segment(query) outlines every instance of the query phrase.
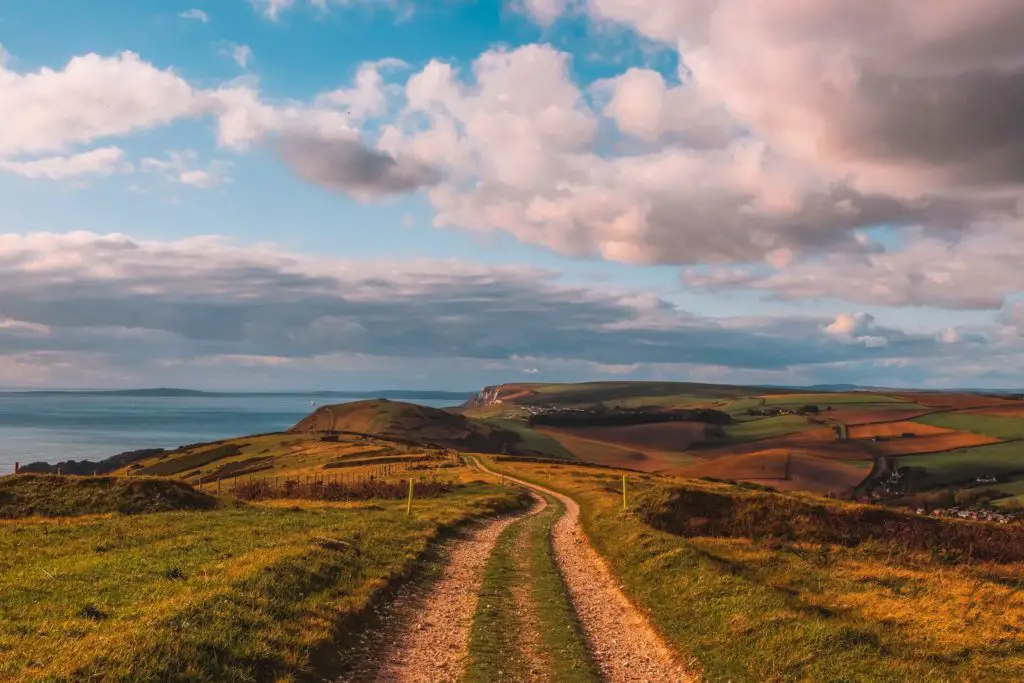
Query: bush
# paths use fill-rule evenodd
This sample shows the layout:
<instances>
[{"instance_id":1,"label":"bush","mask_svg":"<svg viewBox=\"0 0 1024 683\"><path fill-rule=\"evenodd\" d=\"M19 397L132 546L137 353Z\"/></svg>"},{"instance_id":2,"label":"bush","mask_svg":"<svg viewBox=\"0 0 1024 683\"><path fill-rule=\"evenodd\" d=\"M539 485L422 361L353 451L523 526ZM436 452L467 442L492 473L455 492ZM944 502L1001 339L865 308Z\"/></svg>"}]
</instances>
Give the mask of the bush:
<instances>
[{"instance_id":1,"label":"bush","mask_svg":"<svg viewBox=\"0 0 1024 683\"><path fill-rule=\"evenodd\" d=\"M305 483L288 479L278 486L267 480L241 483L234 490L234 495L243 500L294 499L322 500L335 502L380 499L400 500L408 496L408 480L390 481L375 479L369 479L361 481L344 483L336 482L325 483L321 482ZM414 483L414 497L419 498L429 498L438 497L455 489L455 484L431 479Z\"/></svg>"},{"instance_id":2,"label":"bush","mask_svg":"<svg viewBox=\"0 0 1024 683\"><path fill-rule=\"evenodd\" d=\"M636 511L641 520L656 529L687 537L698 536L739 537L855 546L870 541L894 544L902 548L921 550L939 549L949 556L1006 562L1024 561L1024 525L991 523L924 517L873 506L825 503L787 495L753 491L731 493L662 486L641 493L635 498Z\"/></svg>"}]
</instances>

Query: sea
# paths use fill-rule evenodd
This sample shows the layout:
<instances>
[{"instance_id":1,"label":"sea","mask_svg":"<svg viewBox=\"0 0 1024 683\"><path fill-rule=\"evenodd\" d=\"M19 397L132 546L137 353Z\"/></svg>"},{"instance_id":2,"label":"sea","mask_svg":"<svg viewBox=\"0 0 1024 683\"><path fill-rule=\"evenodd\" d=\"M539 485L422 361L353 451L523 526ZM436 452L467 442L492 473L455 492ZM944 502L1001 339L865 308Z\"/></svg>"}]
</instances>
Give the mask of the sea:
<instances>
[{"instance_id":1,"label":"sea","mask_svg":"<svg viewBox=\"0 0 1024 683\"><path fill-rule=\"evenodd\" d=\"M25 464L37 461L53 463L68 460L99 460L122 452L148 448L175 448L182 445L245 435L286 430L314 410L310 397L299 394L234 394L139 396L81 392L47 392L43 393L0 393L0 475L12 472L16 461ZM401 400L439 408L457 405L462 401L418 398ZM366 397L333 396L315 399L318 404L330 404L361 400Z\"/></svg>"}]
</instances>

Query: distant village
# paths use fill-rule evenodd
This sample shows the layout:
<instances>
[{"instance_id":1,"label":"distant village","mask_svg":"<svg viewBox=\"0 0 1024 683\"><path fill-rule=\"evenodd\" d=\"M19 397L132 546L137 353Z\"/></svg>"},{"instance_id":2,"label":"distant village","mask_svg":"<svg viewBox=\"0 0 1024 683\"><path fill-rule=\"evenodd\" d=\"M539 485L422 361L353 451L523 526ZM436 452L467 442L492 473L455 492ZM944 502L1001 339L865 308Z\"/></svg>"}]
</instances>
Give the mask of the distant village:
<instances>
[{"instance_id":1,"label":"distant village","mask_svg":"<svg viewBox=\"0 0 1024 683\"><path fill-rule=\"evenodd\" d=\"M949 518L955 518L978 521L983 521L999 523L1024 522L1024 511L1003 512L990 508L969 508L951 507L953 508L935 509L928 512L923 508L919 508L915 511L920 515Z\"/></svg>"}]
</instances>

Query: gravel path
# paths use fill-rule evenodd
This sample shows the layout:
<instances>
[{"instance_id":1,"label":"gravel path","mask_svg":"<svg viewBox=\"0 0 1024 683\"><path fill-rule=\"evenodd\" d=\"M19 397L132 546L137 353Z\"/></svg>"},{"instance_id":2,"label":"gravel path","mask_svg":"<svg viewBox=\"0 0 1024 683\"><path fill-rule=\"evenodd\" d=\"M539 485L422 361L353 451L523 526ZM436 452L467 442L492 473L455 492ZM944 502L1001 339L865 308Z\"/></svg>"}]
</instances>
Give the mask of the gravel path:
<instances>
[{"instance_id":1,"label":"gravel path","mask_svg":"<svg viewBox=\"0 0 1024 683\"><path fill-rule=\"evenodd\" d=\"M380 616L383 628L365 645L360 664L338 682L413 683L453 683L461 678L467 662L470 629L483 579L483 569L502 531L523 516L519 514L477 523L441 549L443 569L439 578L428 586L410 585L401 590L393 600L381 608ZM535 504L526 514L536 514L542 507Z\"/></svg>"},{"instance_id":2,"label":"gravel path","mask_svg":"<svg viewBox=\"0 0 1024 683\"><path fill-rule=\"evenodd\" d=\"M612 683L640 682L655 683L677 683L697 680L664 643L644 617L626 597L604 562L590 545L579 525L579 505L569 497L533 484L505 476L509 480L560 499L567 511L553 528L553 542L557 561L595 660L600 668L604 679Z\"/></svg>"}]
</instances>

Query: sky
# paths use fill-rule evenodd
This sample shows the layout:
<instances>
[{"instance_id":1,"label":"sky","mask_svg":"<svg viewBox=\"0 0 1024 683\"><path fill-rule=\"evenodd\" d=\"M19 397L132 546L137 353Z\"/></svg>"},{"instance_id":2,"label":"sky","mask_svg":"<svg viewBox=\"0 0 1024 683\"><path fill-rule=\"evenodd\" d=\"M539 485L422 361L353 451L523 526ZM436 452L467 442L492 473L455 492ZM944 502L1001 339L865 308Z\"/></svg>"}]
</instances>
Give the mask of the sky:
<instances>
[{"instance_id":1,"label":"sky","mask_svg":"<svg viewBox=\"0 0 1024 683\"><path fill-rule=\"evenodd\" d=\"M470 389L497 383L636 379L789 385L837 383L929 388L1023 388L1024 309L1024 5L1018 1L660 0L6 0L0 6L0 388L119 388L170 386L217 390Z\"/></svg>"}]
</instances>

